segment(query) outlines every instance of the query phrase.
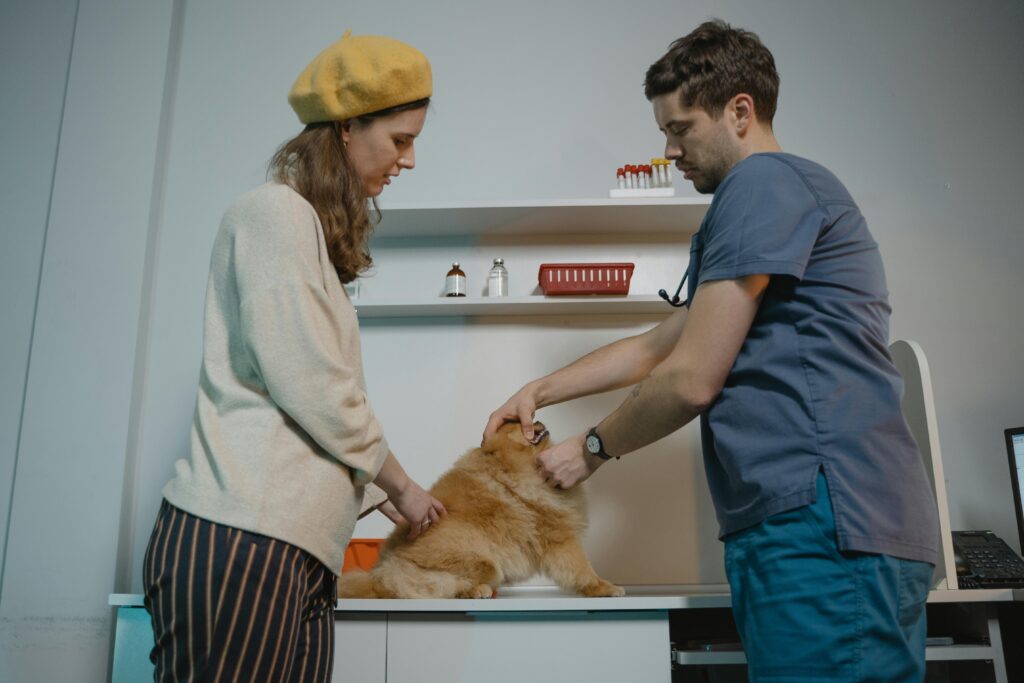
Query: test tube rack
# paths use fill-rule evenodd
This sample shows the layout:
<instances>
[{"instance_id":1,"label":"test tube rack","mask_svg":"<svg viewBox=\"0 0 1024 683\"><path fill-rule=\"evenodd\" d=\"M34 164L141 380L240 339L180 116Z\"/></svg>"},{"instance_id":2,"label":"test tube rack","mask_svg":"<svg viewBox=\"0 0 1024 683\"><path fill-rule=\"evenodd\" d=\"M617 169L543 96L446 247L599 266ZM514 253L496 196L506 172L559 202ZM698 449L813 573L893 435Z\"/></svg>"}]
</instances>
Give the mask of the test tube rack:
<instances>
[{"instance_id":1,"label":"test tube rack","mask_svg":"<svg viewBox=\"0 0 1024 683\"><path fill-rule=\"evenodd\" d=\"M617 169L616 176L617 186L609 191L609 198L654 197L670 197L676 195L671 174L671 163L665 158L652 158L650 164L627 164Z\"/></svg>"}]
</instances>

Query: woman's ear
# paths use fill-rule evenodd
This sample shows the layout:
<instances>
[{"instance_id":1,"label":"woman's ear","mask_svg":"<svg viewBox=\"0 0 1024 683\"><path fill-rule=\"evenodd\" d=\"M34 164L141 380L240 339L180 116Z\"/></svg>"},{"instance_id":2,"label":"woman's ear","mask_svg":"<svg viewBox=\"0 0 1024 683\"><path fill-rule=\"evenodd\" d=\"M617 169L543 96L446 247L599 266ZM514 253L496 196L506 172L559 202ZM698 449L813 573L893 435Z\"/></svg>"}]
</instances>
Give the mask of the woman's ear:
<instances>
[{"instance_id":1,"label":"woman's ear","mask_svg":"<svg viewBox=\"0 0 1024 683\"><path fill-rule=\"evenodd\" d=\"M339 130L340 134L343 144L347 145L350 141L352 124L351 120L346 120L348 121L341 122L339 126Z\"/></svg>"}]
</instances>

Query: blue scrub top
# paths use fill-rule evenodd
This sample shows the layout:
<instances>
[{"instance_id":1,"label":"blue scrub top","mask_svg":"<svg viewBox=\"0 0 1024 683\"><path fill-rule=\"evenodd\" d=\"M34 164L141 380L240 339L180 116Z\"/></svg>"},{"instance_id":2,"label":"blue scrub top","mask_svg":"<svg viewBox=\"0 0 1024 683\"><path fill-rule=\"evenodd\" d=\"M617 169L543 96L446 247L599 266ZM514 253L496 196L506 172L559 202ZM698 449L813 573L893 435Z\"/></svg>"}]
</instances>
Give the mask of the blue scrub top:
<instances>
[{"instance_id":1,"label":"blue scrub top","mask_svg":"<svg viewBox=\"0 0 1024 683\"><path fill-rule=\"evenodd\" d=\"M718 189L690 249L689 294L691 301L700 283L759 273L773 276L751 328L719 397L700 419L706 472L723 536L763 521L765 517L815 502L815 474L823 468L832 498L839 549L877 553L935 563L938 544L937 509L927 474L900 407L902 383L888 350L890 306L881 255L855 202L837 178L821 165L786 153L753 154L732 168Z\"/></svg>"}]
</instances>

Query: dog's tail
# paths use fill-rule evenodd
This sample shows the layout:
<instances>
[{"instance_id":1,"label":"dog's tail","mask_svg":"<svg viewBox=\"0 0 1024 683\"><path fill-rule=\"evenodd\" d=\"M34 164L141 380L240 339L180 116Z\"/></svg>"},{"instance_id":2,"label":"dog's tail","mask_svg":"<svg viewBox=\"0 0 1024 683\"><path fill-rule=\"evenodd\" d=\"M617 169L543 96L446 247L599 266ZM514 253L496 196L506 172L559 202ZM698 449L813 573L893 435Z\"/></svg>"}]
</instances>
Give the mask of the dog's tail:
<instances>
[{"instance_id":1,"label":"dog's tail","mask_svg":"<svg viewBox=\"0 0 1024 683\"><path fill-rule=\"evenodd\" d=\"M338 579L338 598L361 598L365 599L390 598L397 597L394 593L384 588L372 573L360 570L355 570L342 574Z\"/></svg>"}]
</instances>

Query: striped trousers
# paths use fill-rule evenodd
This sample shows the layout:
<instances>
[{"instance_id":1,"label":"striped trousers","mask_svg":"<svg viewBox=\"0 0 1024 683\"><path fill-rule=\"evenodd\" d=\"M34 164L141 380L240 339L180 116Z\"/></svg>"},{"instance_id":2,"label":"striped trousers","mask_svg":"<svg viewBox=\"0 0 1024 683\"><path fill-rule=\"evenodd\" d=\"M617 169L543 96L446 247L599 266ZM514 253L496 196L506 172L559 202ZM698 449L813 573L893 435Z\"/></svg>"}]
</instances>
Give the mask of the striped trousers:
<instances>
[{"instance_id":1,"label":"striped trousers","mask_svg":"<svg viewBox=\"0 0 1024 683\"><path fill-rule=\"evenodd\" d=\"M182 511L164 500L144 557L145 606L152 619L155 644L149 657L155 666L154 679L157 683L198 682L248 683L253 681L291 683L330 682L333 667L335 575L309 553L279 540L214 523Z\"/></svg>"}]
</instances>

